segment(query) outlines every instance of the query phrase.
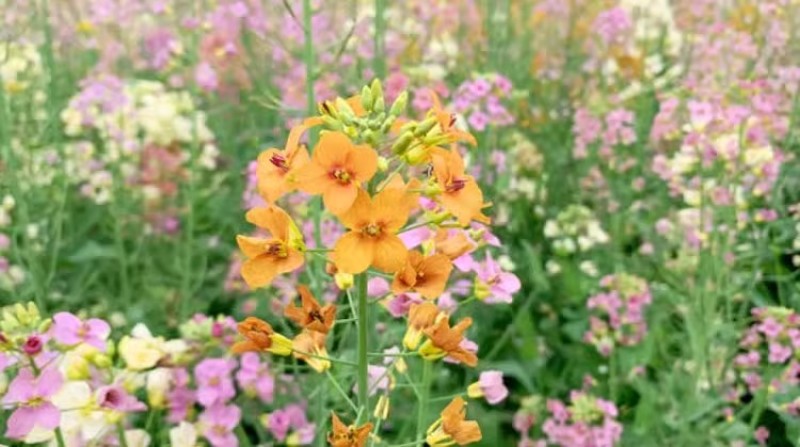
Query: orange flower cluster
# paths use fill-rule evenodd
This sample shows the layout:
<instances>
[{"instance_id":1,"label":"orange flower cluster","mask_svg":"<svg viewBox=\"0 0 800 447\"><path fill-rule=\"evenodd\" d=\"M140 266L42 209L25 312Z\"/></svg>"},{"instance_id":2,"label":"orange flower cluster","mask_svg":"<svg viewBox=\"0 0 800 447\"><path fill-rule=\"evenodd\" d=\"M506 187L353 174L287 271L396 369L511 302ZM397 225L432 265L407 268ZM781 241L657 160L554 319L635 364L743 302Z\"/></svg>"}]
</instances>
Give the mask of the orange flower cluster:
<instances>
[{"instance_id":1,"label":"orange flower cluster","mask_svg":"<svg viewBox=\"0 0 800 447\"><path fill-rule=\"evenodd\" d=\"M375 82L353 98L321 103L319 116L310 118L292 129L283 149L269 148L258 157L258 190L269 206L248 211L246 218L263 232L252 236L237 236L237 242L246 259L240 272L251 289L269 286L276 276L301 269L310 254L326 256L330 272L336 272L339 287L349 287L353 281L338 281L341 275L360 275L364 285L368 274L392 276L391 291L396 294L415 292L426 301L411 306L403 344L408 351L415 352L425 361L435 361L446 357L472 367L477 365L477 355L465 348L464 333L473 321L467 317L451 326L450 318L434 302L445 292L453 267L452 261L474 247L463 232L453 236L448 229L469 226L473 221L489 223L482 210L488 205L475 178L466 173L464 160L455 145L460 142L476 144L473 136L457 127L455 117L443 109L437 97L432 98L434 106L422 121L403 117L408 96L403 93L387 111L380 83ZM270 324L251 316L238 325L244 340L236 345L235 352L255 350L280 355L293 355L321 373L332 365L326 349L326 340L337 319L334 304L320 305L305 285L297 287L302 305L288 304L283 315L303 329L291 340L274 332ZM331 247L308 250L297 226L279 205L281 198L295 190L320 197L325 209L346 231ZM439 445L446 438L460 444L480 439L480 430L474 422L463 422L463 402L457 399L450 405L429 437ZM328 442L335 446L364 446L373 425L347 426L334 414ZM424 225L436 233L435 239L421 250L409 250L399 235ZM319 131L319 138L311 153L301 142L304 134ZM389 401L382 400L386 413ZM420 198L427 198L423 209ZM358 319L359 327L367 323Z\"/></svg>"}]
</instances>

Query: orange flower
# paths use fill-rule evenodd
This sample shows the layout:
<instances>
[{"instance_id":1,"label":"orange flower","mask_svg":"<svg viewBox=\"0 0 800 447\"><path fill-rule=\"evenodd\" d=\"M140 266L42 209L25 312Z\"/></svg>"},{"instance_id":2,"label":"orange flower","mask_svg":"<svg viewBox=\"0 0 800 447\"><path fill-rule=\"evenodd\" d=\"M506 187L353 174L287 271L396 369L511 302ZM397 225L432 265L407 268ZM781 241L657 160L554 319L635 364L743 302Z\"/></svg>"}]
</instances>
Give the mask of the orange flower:
<instances>
[{"instance_id":1,"label":"orange flower","mask_svg":"<svg viewBox=\"0 0 800 447\"><path fill-rule=\"evenodd\" d=\"M428 299L434 299L443 293L452 268L452 264L449 258L443 254L436 254L425 257L418 251L408 251L408 258L405 266L396 273L392 285L392 292L399 294L409 290L415 291Z\"/></svg>"},{"instance_id":2,"label":"orange flower","mask_svg":"<svg viewBox=\"0 0 800 447\"><path fill-rule=\"evenodd\" d=\"M270 284L275 276L298 269L304 262L303 252L305 248L301 233L286 212L275 206L264 208L255 208L246 213L246 219L252 224L269 231L270 235L269 239L237 235L237 244L248 259L242 265L241 274L247 284L252 288L259 288Z\"/></svg>"},{"instance_id":3,"label":"orange flower","mask_svg":"<svg viewBox=\"0 0 800 447\"><path fill-rule=\"evenodd\" d=\"M462 141L466 142L472 145L476 145L478 143L472 134L461 130L456 127L456 119L455 115L445 110L442 106L437 94L431 90L431 99L433 103L433 107L429 113L435 116L440 129L443 134L448 137L448 142L452 143Z\"/></svg>"},{"instance_id":4,"label":"orange flower","mask_svg":"<svg viewBox=\"0 0 800 447\"><path fill-rule=\"evenodd\" d=\"M330 368L331 364L325 344L326 342L326 335L325 333L308 330L304 330L296 336L292 342L292 348L294 357L304 361L317 372L321 373Z\"/></svg>"},{"instance_id":5,"label":"orange flower","mask_svg":"<svg viewBox=\"0 0 800 447\"><path fill-rule=\"evenodd\" d=\"M455 149L450 151L438 150L432 156L433 171L437 185L436 191L438 200L444 208L456 217L461 225L466 226L473 220L489 223L489 219L480 211L484 206L483 195L476 181L472 176L465 174L465 168L463 160Z\"/></svg>"},{"instance_id":6,"label":"orange flower","mask_svg":"<svg viewBox=\"0 0 800 447\"><path fill-rule=\"evenodd\" d=\"M461 229L449 229L439 228L434 238L435 249L437 253L445 254L449 259L454 260L474 249L475 245L467 235L465 231Z\"/></svg>"},{"instance_id":7,"label":"orange flower","mask_svg":"<svg viewBox=\"0 0 800 447\"><path fill-rule=\"evenodd\" d=\"M245 352L254 351L259 352L266 351L281 355L288 355L291 351L286 349L286 338L279 334L275 333L270 324L256 317L247 317L245 320L237 324L237 330L246 340L234 343L231 349L233 353L240 354Z\"/></svg>"},{"instance_id":8,"label":"orange flower","mask_svg":"<svg viewBox=\"0 0 800 447\"><path fill-rule=\"evenodd\" d=\"M325 334L329 332L334 323L336 315L336 306L331 304L321 306L305 285L299 285L297 290L301 297L302 307L296 307L291 303L286 306L284 312L285 316L304 328L313 331L320 332Z\"/></svg>"},{"instance_id":9,"label":"orange flower","mask_svg":"<svg viewBox=\"0 0 800 447\"><path fill-rule=\"evenodd\" d=\"M477 356L472 352L468 351L460 345L464 339L463 333L472 323L472 319L468 317L462 320L451 329L449 319L445 318L440 319L434 326L424 330L424 332L428 339L420 348L419 352L422 357L428 360L436 360L448 356L465 364L471 367L475 367L478 361Z\"/></svg>"},{"instance_id":10,"label":"orange flower","mask_svg":"<svg viewBox=\"0 0 800 447\"><path fill-rule=\"evenodd\" d=\"M328 442L333 447L364 447L371 432L373 427L372 423L367 423L359 427L353 425L345 426L335 413L332 413L332 432L328 433Z\"/></svg>"},{"instance_id":11,"label":"orange flower","mask_svg":"<svg viewBox=\"0 0 800 447\"><path fill-rule=\"evenodd\" d=\"M408 194L402 188L386 188L371 199L364 190L359 190L357 198L348 212L340 216L340 220L350 231L336 241L332 258L339 272L356 274L365 271L370 266L386 272L393 273L401 269L406 262L407 250L397 233L407 221L411 204Z\"/></svg>"},{"instance_id":12,"label":"orange flower","mask_svg":"<svg viewBox=\"0 0 800 447\"><path fill-rule=\"evenodd\" d=\"M416 303L411 305L409 311L408 328L403 340L404 346L411 351L415 350L418 346L422 338L423 331L433 326L437 318L441 313L439 308L434 304L430 302L425 302L420 304Z\"/></svg>"},{"instance_id":13,"label":"orange flower","mask_svg":"<svg viewBox=\"0 0 800 447\"><path fill-rule=\"evenodd\" d=\"M373 149L365 145L354 145L347 136L339 132L323 132L310 162L298 171L299 189L311 194L322 194L323 199L326 209L337 215L346 212L355 201L361 184L370 180L377 170L378 155Z\"/></svg>"},{"instance_id":14,"label":"orange flower","mask_svg":"<svg viewBox=\"0 0 800 447\"><path fill-rule=\"evenodd\" d=\"M448 446L456 444L461 446L481 441L482 436L479 424L475 421L466 421L466 402L460 397L455 397L442 412L440 418L431 425L427 431L426 441L431 447Z\"/></svg>"},{"instance_id":15,"label":"orange flower","mask_svg":"<svg viewBox=\"0 0 800 447\"><path fill-rule=\"evenodd\" d=\"M309 155L307 149L299 144L300 136L313 125L308 121L309 120L291 129L284 149L271 148L261 153L258 158L257 167L258 191L267 202L273 203L282 196L296 188L296 174L299 168L309 162Z\"/></svg>"}]
</instances>

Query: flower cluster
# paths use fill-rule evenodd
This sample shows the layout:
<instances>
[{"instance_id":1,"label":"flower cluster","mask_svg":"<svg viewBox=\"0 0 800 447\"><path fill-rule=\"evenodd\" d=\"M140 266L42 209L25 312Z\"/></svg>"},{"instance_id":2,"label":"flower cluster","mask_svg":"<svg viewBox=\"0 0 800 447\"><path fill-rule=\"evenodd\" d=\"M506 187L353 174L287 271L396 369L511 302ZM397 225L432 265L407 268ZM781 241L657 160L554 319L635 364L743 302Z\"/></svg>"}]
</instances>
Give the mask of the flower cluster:
<instances>
[{"instance_id":1,"label":"flower cluster","mask_svg":"<svg viewBox=\"0 0 800 447\"><path fill-rule=\"evenodd\" d=\"M544 235L547 239L551 239L554 252L559 256L564 257L589 252L597 245L605 244L609 241L609 237L590 209L581 205L571 205L557 214L555 219L547 220L544 227ZM597 275L596 266L590 261L584 261L581 265L581 269L590 276ZM547 265L547 270L552 274L556 274L562 271L558 261L550 258Z\"/></svg>"},{"instance_id":2,"label":"flower cluster","mask_svg":"<svg viewBox=\"0 0 800 447\"><path fill-rule=\"evenodd\" d=\"M64 148L64 160L60 161L70 181L79 185L81 194L98 204L107 204L124 187L133 187L142 203L149 222L156 231L174 232L178 224L172 206L182 182L190 174L189 167L210 171L217 166L218 150L213 141L213 136L206 124L206 115L197 109L188 92L172 91L157 81L127 81L107 75L84 80L81 91L71 99L68 106L61 114L66 134L75 139Z\"/></svg>"},{"instance_id":3,"label":"flower cluster","mask_svg":"<svg viewBox=\"0 0 800 447\"><path fill-rule=\"evenodd\" d=\"M464 116L469 127L478 132L482 132L489 127L503 127L513 124L514 118L503 103L509 99L512 91L512 85L510 80L499 74L490 74L486 75L477 75L461 84L454 92L452 100L453 111Z\"/></svg>"},{"instance_id":4,"label":"flower cluster","mask_svg":"<svg viewBox=\"0 0 800 447\"><path fill-rule=\"evenodd\" d=\"M780 307L761 307L752 309L753 323L743 335L739 343L742 352L738 354L734 360L734 365L741 381L746 387L746 392L755 393L764 386L768 386L773 392L781 393L797 386L800 364L797 360L800 347L800 317L791 309ZM797 414L799 401L792 411Z\"/></svg>"},{"instance_id":5,"label":"flower cluster","mask_svg":"<svg viewBox=\"0 0 800 447\"><path fill-rule=\"evenodd\" d=\"M553 399L545 400L538 396L532 396L523 400L523 405L514 417L514 429L521 434L520 447L615 447L621 439L623 427L617 420L618 411L614 403L595 396L588 391L572 390L568 403ZM540 419L547 417L539 424Z\"/></svg>"},{"instance_id":6,"label":"flower cluster","mask_svg":"<svg viewBox=\"0 0 800 447\"><path fill-rule=\"evenodd\" d=\"M71 313L61 312L50 318L43 318L34 304L11 306L3 310L0 326L3 373L13 377L2 396L2 403L12 411L5 435L29 444L62 438L67 445L85 445L88 441L100 445L114 445L123 442L130 446L145 446L150 444L150 433L135 415L149 412L148 419L159 418L168 425L172 446L195 446L201 436L213 447L234 447L240 444L234 432L244 418L242 409L254 404L270 405L288 398L294 402L265 415L259 420L263 427L276 441L308 446L315 438L315 425L307 420L303 402L289 379L280 376L254 353L246 353L236 360L227 353L235 345L236 323L229 317L210 318L199 314L181 326L181 338L169 340L152 335L141 323L116 343L110 338L111 328L107 322L96 318L82 319Z\"/></svg>"},{"instance_id":7,"label":"flower cluster","mask_svg":"<svg viewBox=\"0 0 800 447\"><path fill-rule=\"evenodd\" d=\"M590 297L587 302L587 307L593 314L590 318L590 326L584 337L585 341L593 345L602 355L607 356L618 346L631 346L639 343L646 334L647 326L644 313L652 298L646 281L641 278L631 275L622 273L603 277L600 282L600 286L605 290Z\"/></svg>"},{"instance_id":8,"label":"flower cluster","mask_svg":"<svg viewBox=\"0 0 800 447\"><path fill-rule=\"evenodd\" d=\"M473 367L478 364L477 347L465 334L472 323L470 316L456 320L453 315L461 306L446 289L455 270L463 277L475 276L471 297L489 303L510 302L521 283L487 253L483 261L475 260L475 250L500 243L485 226L490 220L481 212L486 205L476 180L468 174L456 142L474 143L474 137L454 126L454 116L442 109L436 96L432 97L432 108L421 122L404 118L408 94L402 91L388 108L381 84L377 80L355 97L321 103L320 116L308 118L291 130L284 148L267 149L258 157L256 186L264 204L247 211L246 219L263 231L252 236L239 235L237 240L245 259L241 266L242 277L252 289L278 284L284 274L308 278L309 283L333 282L346 293L359 332L357 340L357 383L353 389L358 398L362 425L345 425L334 412L329 442L336 446L363 446L375 426L370 420L370 413L379 421L388 418L390 396L397 374L407 377L405 356L419 356L426 372L438 359ZM328 374L334 365L351 363L328 352L329 340L343 331L338 329L338 304L320 304L308 286L297 285L300 307L292 300L283 308L283 316L301 329L291 339L274 330L271 324L252 315L238 325L244 339L232 347L234 352L258 352L301 359L314 371ZM374 355L384 357L384 366L368 364L367 295L380 296L392 316L409 319L402 352L394 346ZM466 402L456 397L426 433L429 445L467 444L481 439L478 423L464 420ZM279 202L287 202L291 209L294 190L320 198L334 228L323 231L321 215L315 225L298 225ZM500 373L486 371L468 393L474 397L486 396L492 404L502 401L506 393ZM316 254L334 281L318 276ZM318 139L311 152L301 142L305 135L313 141L320 126ZM373 413L369 398L379 390L380 396ZM315 242L313 249L305 244L307 232ZM425 176L419 167L429 165Z\"/></svg>"}]
</instances>

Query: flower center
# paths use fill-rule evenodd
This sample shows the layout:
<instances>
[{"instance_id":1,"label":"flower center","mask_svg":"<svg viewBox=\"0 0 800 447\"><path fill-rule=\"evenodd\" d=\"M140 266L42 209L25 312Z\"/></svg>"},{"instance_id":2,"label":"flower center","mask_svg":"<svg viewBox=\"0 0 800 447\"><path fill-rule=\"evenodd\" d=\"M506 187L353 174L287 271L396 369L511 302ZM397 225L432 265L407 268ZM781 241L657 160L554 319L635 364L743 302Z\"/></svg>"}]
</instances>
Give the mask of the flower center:
<instances>
[{"instance_id":1,"label":"flower center","mask_svg":"<svg viewBox=\"0 0 800 447\"><path fill-rule=\"evenodd\" d=\"M266 249L266 254L274 256L281 258L285 258L288 257L288 251L285 243L279 241L274 242L268 242Z\"/></svg>"},{"instance_id":2,"label":"flower center","mask_svg":"<svg viewBox=\"0 0 800 447\"><path fill-rule=\"evenodd\" d=\"M381 229L380 225L376 224L370 224L363 228L363 233L371 237L376 237L380 235L381 233Z\"/></svg>"},{"instance_id":3,"label":"flower center","mask_svg":"<svg viewBox=\"0 0 800 447\"><path fill-rule=\"evenodd\" d=\"M38 396L34 396L24 403L24 406L29 407L37 407L45 403L47 401L42 397Z\"/></svg>"},{"instance_id":4,"label":"flower center","mask_svg":"<svg viewBox=\"0 0 800 447\"><path fill-rule=\"evenodd\" d=\"M446 192L452 193L457 192L463 189L466 185L467 180L463 179L455 178L446 184Z\"/></svg>"},{"instance_id":5,"label":"flower center","mask_svg":"<svg viewBox=\"0 0 800 447\"><path fill-rule=\"evenodd\" d=\"M212 386L218 386L220 383L220 378L215 376L215 377L210 378L208 383Z\"/></svg>"},{"instance_id":6,"label":"flower center","mask_svg":"<svg viewBox=\"0 0 800 447\"><path fill-rule=\"evenodd\" d=\"M350 183L352 179L351 173L341 168L337 168L332 172L332 176L341 184L345 185Z\"/></svg>"},{"instance_id":7,"label":"flower center","mask_svg":"<svg viewBox=\"0 0 800 447\"><path fill-rule=\"evenodd\" d=\"M313 310L309 312L309 316L313 322L314 321L324 322L324 320L322 316L318 310Z\"/></svg>"}]
</instances>

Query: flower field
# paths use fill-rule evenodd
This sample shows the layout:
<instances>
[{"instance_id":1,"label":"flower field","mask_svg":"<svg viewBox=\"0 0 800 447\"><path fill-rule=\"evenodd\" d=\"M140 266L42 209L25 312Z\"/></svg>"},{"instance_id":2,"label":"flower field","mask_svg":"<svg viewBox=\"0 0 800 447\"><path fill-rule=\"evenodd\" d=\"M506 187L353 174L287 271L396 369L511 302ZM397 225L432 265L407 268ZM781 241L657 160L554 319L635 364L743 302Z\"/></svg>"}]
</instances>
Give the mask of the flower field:
<instances>
[{"instance_id":1,"label":"flower field","mask_svg":"<svg viewBox=\"0 0 800 447\"><path fill-rule=\"evenodd\" d=\"M625 447L672 446L800 446L800 34L799 0L345 0L0 0L0 444L62 447L413 446Z\"/></svg>"}]
</instances>

